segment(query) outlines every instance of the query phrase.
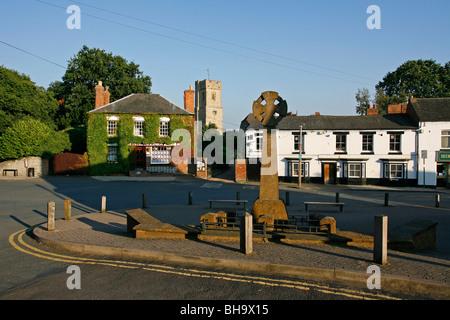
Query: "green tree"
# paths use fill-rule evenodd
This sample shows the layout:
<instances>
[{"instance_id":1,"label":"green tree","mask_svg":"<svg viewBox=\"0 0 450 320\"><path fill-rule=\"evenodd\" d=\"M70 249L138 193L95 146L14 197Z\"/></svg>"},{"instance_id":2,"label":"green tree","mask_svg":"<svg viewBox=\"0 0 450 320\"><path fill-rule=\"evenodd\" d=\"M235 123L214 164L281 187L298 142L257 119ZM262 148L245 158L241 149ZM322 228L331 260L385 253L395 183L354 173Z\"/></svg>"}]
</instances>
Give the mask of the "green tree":
<instances>
[{"instance_id":1,"label":"green tree","mask_svg":"<svg viewBox=\"0 0 450 320\"><path fill-rule=\"evenodd\" d=\"M365 115L370 104L370 94L368 89L366 88L358 89L358 90L355 96L355 98L357 103L356 108L356 113L361 115Z\"/></svg>"},{"instance_id":2,"label":"green tree","mask_svg":"<svg viewBox=\"0 0 450 320\"><path fill-rule=\"evenodd\" d=\"M406 62L397 68L395 71L387 73L383 79L375 86L376 92L375 99L378 106L382 111L387 110L387 104L396 104L407 101L408 97L413 96L419 98L450 97L450 61L443 66L437 63L433 60L412 60Z\"/></svg>"},{"instance_id":3,"label":"green tree","mask_svg":"<svg viewBox=\"0 0 450 320\"><path fill-rule=\"evenodd\" d=\"M45 124L38 120L30 117L27 117L13 122L11 126L6 129L4 133L0 138L0 159L6 160L9 159L16 159L29 156L40 156L49 158L53 155L70 149L71 145L68 134L60 131L55 131Z\"/></svg>"},{"instance_id":4,"label":"green tree","mask_svg":"<svg viewBox=\"0 0 450 320\"><path fill-rule=\"evenodd\" d=\"M67 125L73 126L87 123L87 111L94 109L95 105L95 85L100 81L106 86L110 88L111 102L133 93L150 93L151 83L151 78L144 75L139 69L139 65L133 62L129 62L122 57L104 51L96 48L91 49L84 45L83 48L73 57L69 60L67 69L61 80L51 83L48 89L53 92L58 100L63 101L64 107L60 115L61 121Z\"/></svg>"},{"instance_id":5,"label":"green tree","mask_svg":"<svg viewBox=\"0 0 450 320\"><path fill-rule=\"evenodd\" d=\"M27 75L21 74L19 72L0 66L0 135L2 135L9 126L17 120L29 116L39 120L55 130L56 127L55 118L58 111L58 103L51 92L46 91L44 88L36 86Z\"/></svg>"}]
</instances>

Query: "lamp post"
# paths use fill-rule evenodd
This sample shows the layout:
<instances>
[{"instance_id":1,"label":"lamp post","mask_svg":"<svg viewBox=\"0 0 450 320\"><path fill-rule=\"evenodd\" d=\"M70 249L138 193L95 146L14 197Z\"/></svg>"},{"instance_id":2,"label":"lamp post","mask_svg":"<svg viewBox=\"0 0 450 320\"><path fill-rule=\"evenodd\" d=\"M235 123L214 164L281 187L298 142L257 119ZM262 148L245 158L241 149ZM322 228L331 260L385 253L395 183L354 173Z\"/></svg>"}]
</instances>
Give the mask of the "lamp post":
<instances>
[{"instance_id":1,"label":"lamp post","mask_svg":"<svg viewBox=\"0 0 450 320\"><path fill-rule=\"evenodd\" d=\"M299 188L301 187L302 183L302 141L302 125L300 125L300 129L299 144L299 166L298 170L299 182Z\"/></svg>"}]
</instances>

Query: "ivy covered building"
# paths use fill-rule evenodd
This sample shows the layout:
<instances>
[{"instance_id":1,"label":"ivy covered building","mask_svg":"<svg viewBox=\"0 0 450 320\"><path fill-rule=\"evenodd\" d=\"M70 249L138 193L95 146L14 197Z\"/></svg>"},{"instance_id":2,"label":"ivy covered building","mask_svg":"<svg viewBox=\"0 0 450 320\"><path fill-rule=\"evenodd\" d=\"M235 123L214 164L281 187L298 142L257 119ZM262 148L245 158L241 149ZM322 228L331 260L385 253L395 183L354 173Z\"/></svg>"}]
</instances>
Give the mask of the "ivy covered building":
<instances>
[{"instance_id":1,"label":"ivy covered building","mask_svg":"<svg viewBox=\"0 0 450 320\"><path fill-rule=\"evenodd\" d=\"M187 161L180 163L172 161L172 152L179 142L170 140L175 129L185 129L189 131L192 138L194 127L194 114L177 106L158 94L132 94L109 104L109 94L108 89L104 89L100 81L96 87L96 98L95 109L88 112L87 149L89 159L90 173L94 175L121 173L127 174L164 173L187 172Z\"/></svg>"}]
</instances>

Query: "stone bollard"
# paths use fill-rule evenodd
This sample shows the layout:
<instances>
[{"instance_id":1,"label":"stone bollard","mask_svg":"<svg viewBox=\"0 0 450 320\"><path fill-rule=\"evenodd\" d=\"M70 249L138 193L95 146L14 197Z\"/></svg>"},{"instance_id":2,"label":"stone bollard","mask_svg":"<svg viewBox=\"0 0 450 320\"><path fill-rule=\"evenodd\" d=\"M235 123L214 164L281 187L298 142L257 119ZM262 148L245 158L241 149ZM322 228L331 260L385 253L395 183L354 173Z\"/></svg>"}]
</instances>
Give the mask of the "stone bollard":
<instances>
[{"instance_id":1,"label":"stone bollard","mask_svg":"<svg viewBox=\"0 0 450 320\"><path fill-rule=\"evenodd\" d=\"M378 215L374 217L374 239L373 258L373 262L383 265L387 263L388 236L388 216L382 215Z\"/></svg>"},{"instance_id":2,"label":"stone bollard","mask_svg":"<svg viewBox=\"0 0 450 320\"><path fill-rule=\"evenodd\" d=\"M106 211L106 196L102 196L101 203L101 213L105 213Z\"/></svg>"},{"instance_id":3,"label":"stone bollard","mask_svg":"<svg viewBox=\"0 0 450 320\"><path fill-rule=\"evenodd\" d=\"M66 199L64 200L65 212L65 220L71 220L71 201L70 199Z\"/></svg>"},{"instance_id":4,"label":"stone bollard","mask_svg":"<svg viewBox=\"0 0 450 320\"><path fill-rule=\"evenodd\" d=\"M47 205L47 231L54 231L55 229L55 202L53 201L49 201Z\"/></svg>"},{"instance_id":5,"label":"stone bollard","mask_svg":"<svg viewBox=\"0 0 450 320\"><path fill-rule=\"evenodd\" d=\"M245 213L240 219L240 248L241 252L245 254L249 254L252 253L253 249L253 216L247 212L245 212Z\"/></svg>"}]
</instances>

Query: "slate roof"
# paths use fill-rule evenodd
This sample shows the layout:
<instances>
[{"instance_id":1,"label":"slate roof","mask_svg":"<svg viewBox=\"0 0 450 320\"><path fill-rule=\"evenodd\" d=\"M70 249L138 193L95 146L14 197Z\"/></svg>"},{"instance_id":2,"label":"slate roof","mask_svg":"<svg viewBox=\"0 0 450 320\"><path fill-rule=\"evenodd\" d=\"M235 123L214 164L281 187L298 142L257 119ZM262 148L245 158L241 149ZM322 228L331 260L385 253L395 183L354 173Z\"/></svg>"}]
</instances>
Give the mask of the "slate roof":
<instances>
[{"instance_id":1,"label":"slate roof","mask_svg":"<svg viewBox=\"0 0 450 320\"><path fill-rule=\"evenodd\" d=\"M408 103L407 111L415 121L428 122L446 121L450 121L450 98L414 98Z\"/></svg>"},{"instance_id":2,"label":"slate roof","mask_svg":"<svg viewBox=\"0 0 450 320\"><path fill-rule=\"evenodd\" d=\"M89 111L89 113L105 113L114 114L121 113L144 114L154 113L161 114L169 114L192 115L193 114L179 107L160 95L158 94L132 94L96 109Z\"/></svg>"},{"instance_id":3,"label":"slate roof","mask_svg":"<svg viewBox=\"0 0 450 320\"><path fill-rule=\"evenodd\" d=\"M391 129L395 130L410 129L418 128L415 123L407 114L390 114L386 115L352 116L334 116L322 115L300 116L290 115L281 120L276 129L285 130L298 130L301 123L304 130L374 130ZM241 123L241 129L245 130L250 129L260 129L264 128L251 112Z\"/></svg>"}]
</instances>

